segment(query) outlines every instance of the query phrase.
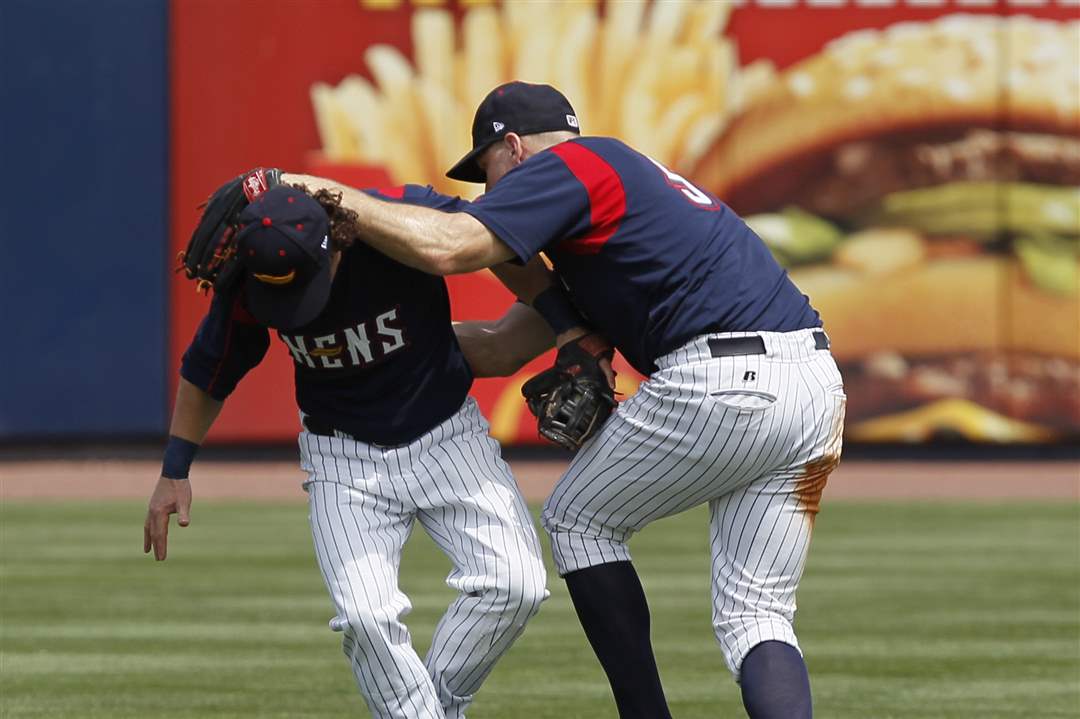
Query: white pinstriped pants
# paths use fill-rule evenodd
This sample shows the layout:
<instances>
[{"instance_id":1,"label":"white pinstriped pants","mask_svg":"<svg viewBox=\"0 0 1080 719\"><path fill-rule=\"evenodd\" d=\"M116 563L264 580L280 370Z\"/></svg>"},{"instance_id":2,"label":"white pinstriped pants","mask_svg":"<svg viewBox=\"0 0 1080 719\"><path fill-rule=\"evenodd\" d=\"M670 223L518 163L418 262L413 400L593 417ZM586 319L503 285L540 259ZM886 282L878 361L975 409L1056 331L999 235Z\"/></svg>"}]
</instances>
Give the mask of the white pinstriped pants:
<instances>
[{"instance_id":1,"label":"white pinstriped pants","mask_svg":"<svg viewBox=\"0 0 1080 719\"><path fill-rule=\"evenodd\" d=\"M387 449L346 438L300 433L301 467L310 475L304 486L309 495L310 518L317 560L337 612L329 627L344 634L343 647L359 687L374 717L410 719L459 719L498 658L511 646L547 595L541 550L530 514L474 400L470 397L455 415L410 444ZM454 564L446 583L460 593L437 626L427 658L422 661L412 647L410 633L402 620L412 607L397 584L402 549L416 519Z\"/></svg>"},{"instance_id":2,"label":"white pinstriped pants","mask_svg":"<svg viewBox=\"0 0 1080 719\"><path fill-rule=\"evenodd\" d=\"M579 452L545 504L542 518L560 575L591 566L630 559L627 540L648 523L707 502L710 508L713 627L729 667L737 679L742 660L754 645L774 639L799 647L792 625L796 607L795 592L804 567L821 492L840 455L845 401L840 373L828 350L816 350L811 329L785 333L730 333L699 337L658 360L658 369ZM765 343L766 355L713 358L707 338L759 335Z\"/></svg>"}]
</instances>

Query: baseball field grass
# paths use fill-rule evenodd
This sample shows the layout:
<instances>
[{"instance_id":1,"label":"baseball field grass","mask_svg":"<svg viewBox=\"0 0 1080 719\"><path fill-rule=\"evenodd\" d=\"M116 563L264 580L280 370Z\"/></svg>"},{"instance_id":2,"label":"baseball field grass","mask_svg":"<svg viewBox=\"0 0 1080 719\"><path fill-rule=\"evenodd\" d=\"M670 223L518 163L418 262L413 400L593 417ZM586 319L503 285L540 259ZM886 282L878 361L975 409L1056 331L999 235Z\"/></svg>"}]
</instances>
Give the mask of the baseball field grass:
<instances>
[{"instance_id":1,"label":"baseball field grass","mask_svg":"<svg viewBox=\"0 0 1080 719\"><path fill-rule=\"evenodd\" d=\"M367 715L340 650L339 636L326 629L331 612L312 554L304 504L196 503L190 528L173 530L168 561L159 565L141 553L142 503L8 503L0 509L0 717L124 718L159 717L339 717ZM1080 505L1070 502L1013 504L881 503L827 502L818 521L796 621L812 676L817 716L825 718L1080 717ZM742 716L737 687L730 679L710 630L706 514L700 510L650 526L631 546L652 604L654 641L674 716L681 719ZM482 688L470 719L614 718L608 687L580 631L561 581L551 575L551 598ZM442 582L449 564L418 529L405 552L402 583L414 606L409 623L421 652L451 594Z\"/></svg>"}]
</instances>

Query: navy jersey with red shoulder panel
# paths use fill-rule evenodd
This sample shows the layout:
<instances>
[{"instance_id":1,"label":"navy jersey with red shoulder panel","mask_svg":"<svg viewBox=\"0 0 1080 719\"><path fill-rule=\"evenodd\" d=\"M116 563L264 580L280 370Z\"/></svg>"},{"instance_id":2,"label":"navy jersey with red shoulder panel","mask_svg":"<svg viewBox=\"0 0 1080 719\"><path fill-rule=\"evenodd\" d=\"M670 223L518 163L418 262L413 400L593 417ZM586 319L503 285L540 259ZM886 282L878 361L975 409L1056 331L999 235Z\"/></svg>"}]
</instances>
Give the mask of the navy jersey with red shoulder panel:
<instances>
[{"instance_id":1,"label":"navy jersey with red shoulder panel","mask_svg":"<svg viewBox=\"0 0 1080 719\"><path fill-rule=\"evenodd\" d=\"M566 141L536 155L504 175L488 193L462 208L486 225L524 261L544 250L584 315L607 336L639 372L652 373L655 359L703 333L739 331L789 331L821 325L817 314L779 266L763 242L724 203L617 140L598 136Z\"/></svg>"},{"instance_id":2,"label":"navy jersey with red shoulder panel","mask_svg":"<svg viewBox=\"0 0 1080 719\"><path fill-rule=\"evenodd\" d=\"M298 330L276 332L294 361L296 402L302 411L362 440L379 444L401 444L412 441L456 412L464 402L472 382L472 374L452 330L449 297L444 280L400 264L359 241L343 253L325 310L313 321ZM245 308L242 287L234 293L216 295L181 363L181 376L219 400L228 396L242 377L262 360L270 343L268 329L258 324ZM467 202L435 193L430 187L406 186L366 192L377 198L449 211L459 211Z\"/></svg>"}]
</instances>

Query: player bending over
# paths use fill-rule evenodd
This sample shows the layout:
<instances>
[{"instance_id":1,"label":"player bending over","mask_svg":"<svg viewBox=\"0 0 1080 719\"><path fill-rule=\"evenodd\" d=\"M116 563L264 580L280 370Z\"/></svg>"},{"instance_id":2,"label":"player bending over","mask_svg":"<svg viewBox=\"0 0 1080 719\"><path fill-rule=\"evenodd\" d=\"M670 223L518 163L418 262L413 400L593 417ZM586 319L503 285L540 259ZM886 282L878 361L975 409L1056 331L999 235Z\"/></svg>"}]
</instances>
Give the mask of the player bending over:
<instances>
[{"instance_id":1,"label":"player bending over","mask_svg":"<svg viewBox=\"0 0 1080 719\"><path fill-rule=\"evenodd\" d=\"M357 240L356 215L338 207L340 198L321 191L314 198L294 187L276 186L276 174L259 171L225 185L211 200L196 234L212 252L218 241L232 242L239 259L218 277L236 276L218 291L184 358L163 470L151 497L144 529L144 550L166 559L169 514L178 513L180 527L189 524L191 496L187 473L198 447L236 384L265 356L272 327L295 361L295 396L303 428L298 438L316 557L336 611L329 627L343 633L343 646L358 685L374 717L409 719L459 719L498 658L509 648L547 595L541 551L528 509L469 390L474 375L495 372L479 354L471 370L451 328L449 300L444 281L396 262ZM401 549L417 521L453 563L446 583L459 593L439 623L426 659L416 655L403 619L411 604L397 584ZM371 193L396 204L422 206L443 216L462 202L414 185ZM518 306L542 347L554 338L533 312ZM238 217L244 189L262 192ZM219 260L207 251L203 268Z\"/></svg>"}]
</instances>

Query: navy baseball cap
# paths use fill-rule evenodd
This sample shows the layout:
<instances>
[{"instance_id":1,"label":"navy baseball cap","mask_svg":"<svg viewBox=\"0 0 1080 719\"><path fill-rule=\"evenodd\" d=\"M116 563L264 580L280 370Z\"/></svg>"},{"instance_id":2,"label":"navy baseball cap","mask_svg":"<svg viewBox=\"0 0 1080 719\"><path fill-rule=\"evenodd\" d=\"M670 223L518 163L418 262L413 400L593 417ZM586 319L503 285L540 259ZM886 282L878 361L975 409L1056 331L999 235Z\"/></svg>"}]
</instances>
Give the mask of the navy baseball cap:
<instances>
[{"instance_id":1,"label":"navy baseball cap","mask_svg":"<svg viewBox=\"0 0 1080 719\"><path fill-rule=\"evenodd\" d=\"M472 126L473 149L446 173L448 177L462 181L482 183L486 181L486 175L477 163L477 159L487 148L510 132L524 135L563 130L580 134L578 119L571 105L564 95L552 86L514 81L497 87L486 96L477 109Z\"/></svg>"},{"instance_id":2,"label":"navy baseball cap","mask_svg":"<svg viewBox=\"0 0 1080 719\"><path fill-rule=\"evenodd\" d=\"M318 316L329 299L331 284L330 272L329 221L323 208L303 191L283 185L268 190L241 212L238 240L239 257L245 269L245 284L247 307L256 320L272 328L286 330L298 328L310 322Z\"/></svg>"}]
</instances>

